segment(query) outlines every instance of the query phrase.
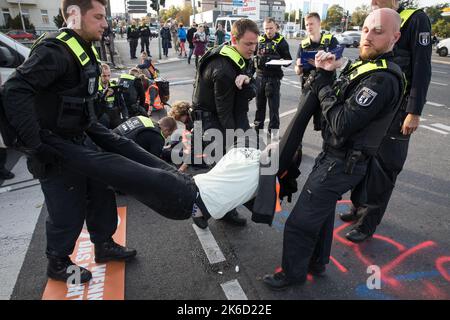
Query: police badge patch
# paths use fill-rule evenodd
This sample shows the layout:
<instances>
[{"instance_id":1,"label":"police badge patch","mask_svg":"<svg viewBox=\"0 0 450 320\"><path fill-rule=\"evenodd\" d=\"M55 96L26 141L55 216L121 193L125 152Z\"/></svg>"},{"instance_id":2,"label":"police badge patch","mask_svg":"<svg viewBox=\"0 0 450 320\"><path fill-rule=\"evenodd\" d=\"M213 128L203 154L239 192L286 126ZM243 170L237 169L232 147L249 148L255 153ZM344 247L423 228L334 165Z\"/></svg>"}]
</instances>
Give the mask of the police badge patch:
<instances>
[{"instance_id":1,"label":"police badge patch","mask_svg":"<svg viewBox=\"0 0 450 320\"><path fill-rule=\"evenodd\" d=\"M430 37L430 32L421 32L423 33L419 33L419 42L422 46L426 46L430 44L431 36Z\"/></svg>"},{"instance_id":2,"label":"police badge patch","mask_svg":"<svg viewBox=\"0 0 450 320\"><path fill-rule=\"evenodd\" d=\"M91 96L95 91L95 86L96 78L89 78L88 88L88 92Z\"/></svg>"},{"instance_id":3,"label":"police badge patch","mask_svg":"<svg viewBox=\"0 0 450 320\"><path fill-rule=\"evenodd\" d=\"M356 95L355 99L358 105L363 106L365 107L370 105L378 94L378 93L366 87L363 87Z\"/></svg>"}]
</instances>

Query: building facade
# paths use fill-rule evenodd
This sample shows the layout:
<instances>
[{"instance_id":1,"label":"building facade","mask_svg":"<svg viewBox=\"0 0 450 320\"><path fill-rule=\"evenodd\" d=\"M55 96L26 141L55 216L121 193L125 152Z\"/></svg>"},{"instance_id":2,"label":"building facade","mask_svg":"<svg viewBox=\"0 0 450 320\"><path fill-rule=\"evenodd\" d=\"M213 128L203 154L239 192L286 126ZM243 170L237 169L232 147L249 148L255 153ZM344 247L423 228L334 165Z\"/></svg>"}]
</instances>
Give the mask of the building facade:
<instances>
[{"instance_id":1,"label":"building facade","mask_svg":"<svg viewBox=\"0 0 450 320\"><path fill-rule=\"evenodd\" d=\"M47 31L55 31L58 29L54 22L54 17L58 15L61 2L60 0L0 0L1 15L0 16L0 26L4 27L9 19L19 15L19 3L20 5L23 17L26 17L35 28L37 35Z\"/></svg>"}]
</instances>

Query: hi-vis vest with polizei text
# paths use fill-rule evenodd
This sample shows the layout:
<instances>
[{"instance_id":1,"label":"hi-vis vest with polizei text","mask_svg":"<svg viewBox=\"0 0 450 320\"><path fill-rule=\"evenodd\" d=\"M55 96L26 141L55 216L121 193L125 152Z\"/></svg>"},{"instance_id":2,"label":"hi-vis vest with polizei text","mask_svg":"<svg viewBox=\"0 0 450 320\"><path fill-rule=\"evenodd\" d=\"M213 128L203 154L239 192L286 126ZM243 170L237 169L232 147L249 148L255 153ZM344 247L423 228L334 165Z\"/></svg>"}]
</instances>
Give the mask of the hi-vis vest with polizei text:
<instances>
[{"instance_id":1,"label":"hi-vis vest with polizei text","mask_svg":"<svg viewBox=\"0 0 450 320\"><path fill-rule=\"evenodd\" d=\"M331 34L322 34L320 42L321 47L322 46L329 46L331 42L332 36ZM302 40L301 45L303 49L304 49L310 46L311 44L311 40L309 36L306 39Z\"/></svg>"},{"instance_id":2,"label":"hi-vis vest with polizei text","mask_svg":"<svg viewBox=\"0 0 450 320\"><path fill-rule=\"evenodd\" d=\"M164 138L159 128L155 127L154 122L150 118L143 116L137 116L129 119L117 127L113 132L118 133L130 139L134 140L139 133L147 130L156 132L160 134Z\"/></svg>"}]
</instances>

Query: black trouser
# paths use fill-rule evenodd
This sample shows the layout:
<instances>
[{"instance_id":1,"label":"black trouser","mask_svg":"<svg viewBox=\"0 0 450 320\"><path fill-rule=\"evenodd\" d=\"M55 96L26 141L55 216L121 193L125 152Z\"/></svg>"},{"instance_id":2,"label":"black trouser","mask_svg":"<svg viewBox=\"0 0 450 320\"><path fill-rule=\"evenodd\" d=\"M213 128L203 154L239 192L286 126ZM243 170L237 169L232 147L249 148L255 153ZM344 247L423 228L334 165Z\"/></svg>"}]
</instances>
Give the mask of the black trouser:
<instances>
[{"instance_id":1,"label":"black trouser","mask_svg":"<svg viewBox=\"0 0 450 320\"><path fill-rule=\"evenodd\" d=\"M266 112L266 105L268 100L269 108L269 114L270 120L269 125L269 129L279 129L280 123L279 117L280 95L280 79L276 77L259 76L259 74L256 79L257 92L256 99L256 104L257 108L255 116L255 128L259 130L264 128L264 124Z\"/></svg>"},{"instance_id":2,"label":"black trouser","mask_svg":"<svg viewBox=\"0 0 450 320\"><path fill-rule=\"evenodd\" d=\"M6 164L7 156L7 149L3 148L0 147L0 170L4 169Z\"/></svg>"},{"instance_id":3,"label":"black trouser","mask_svg":"<svg viewBox=\"0 0 450 320\"><path fill-rule=\"evenodd\" d=\"M355 187L363 178L366 172L368 160L360 161L356 163L351 174L345 173L346 160L342 157L338 157L323 151L317 158L314 166L304 186L295 206L285 224L283 244L282 267L288 278L294 281L305 281L310 260L324 264L328 263L331 249L336 202L341 198L342 194Z\"/></svg>"},{"instance_id":4,"label":"black trouser","mask_svg":"<svg viewBox=\"0 0 450 320\"><path fill-rule=\"evenodd\" d=\"M130 58L136 58L136 52L138 44L138 39L131 38L129 43L130 49Z\"/></svg>"},{"instance_id":5,"label":"black trouser","mask_svg":"<svg viewBox=\"0 0 450 320\"><path fill-rule=\"evenodd\" d=\"M380 223L383 217L393 191L398 174L401 172L407 157L409 142L409 136L392 136L388 135L383 140L376 156L376 161L371 165L367 176L362 183L357 186L352 192L351 198L352 202L357 209L357 214L361 216L355 227L361 231L368 234L373 234Z\"/></svg>"},{"instance_id":6,"label":"black trouser","mask_svg":"<svg viewBox=\"0 0 450 320\"><path fill-rule=\"evenodd\" d=\"M87 130L87 134L95 143L106 151L98 151L90 150L81 146L74 146L62 139L49 133L43 134L43 141L51 145L65 155L64 163L67 167L84 176L88 176L111 186L134 197L141 202L167 218L179 220L191 218L193 204L197 193L195 184L192 178L179 172L173 167L146 151L131 140L112 133L106 128L97 123Z\"/></svg>"},{"instance_id":7,"label":"black trouser","mask_svg":"<svg viewBox=\"0 0 450 320\"><path fill-rule=\"evenodd\" d=\"M47 247L46 251L47 255L63 257L71 254L81 231L85 220L91 241L95 243L101 243L111 238L117 227L117 207L114 192L106 184L79 174L67 165L59 165L48 166L45 178L40 179L41 187L44 194L48 212L46 224ZM77 150L84 152L95 152L96 148L91 142L86 140L78 143L61 139L70 152ZM85 163L79 159L72 160L82 167Z\"/></svg>"},{"instance_id":8,"label":"black trouser","mask_svg":"<svg viewBox=\"0 0 450 320\"><path fill-rule=\"evenodd\" d=\"M144 48L145 50L150 57L149 42L149 37L141 37L140 40L141 48L141 52L144 52Z\"/></svg>"}]
</instances>

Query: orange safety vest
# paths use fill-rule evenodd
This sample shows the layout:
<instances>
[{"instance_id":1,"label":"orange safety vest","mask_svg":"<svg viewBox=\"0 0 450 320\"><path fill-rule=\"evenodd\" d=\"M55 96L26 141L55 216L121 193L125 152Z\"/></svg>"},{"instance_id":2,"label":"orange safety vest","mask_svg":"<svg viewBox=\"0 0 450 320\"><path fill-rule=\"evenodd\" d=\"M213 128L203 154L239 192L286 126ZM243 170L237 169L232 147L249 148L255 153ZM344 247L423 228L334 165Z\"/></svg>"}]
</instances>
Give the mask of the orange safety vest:
<instances>
[{"instance_id":1,"label":"orange safety vest","mask_svg":"<svg viewBox=\"0 0 450 320\"><path fill-rule=\"evenodd\" d=\"M146 103L150 106L148 107L152 107L152 110L158 110L163 109L164 106L163 105L160 98L159 93L159 89L156 83L152 83L149 87L145 95L146 99ZM150 93L151 88L155 88L156 89L158 93L155 98L153 104L151 104Z\"/></svg>"}]
</instances>

